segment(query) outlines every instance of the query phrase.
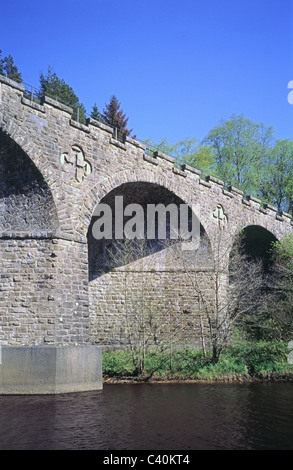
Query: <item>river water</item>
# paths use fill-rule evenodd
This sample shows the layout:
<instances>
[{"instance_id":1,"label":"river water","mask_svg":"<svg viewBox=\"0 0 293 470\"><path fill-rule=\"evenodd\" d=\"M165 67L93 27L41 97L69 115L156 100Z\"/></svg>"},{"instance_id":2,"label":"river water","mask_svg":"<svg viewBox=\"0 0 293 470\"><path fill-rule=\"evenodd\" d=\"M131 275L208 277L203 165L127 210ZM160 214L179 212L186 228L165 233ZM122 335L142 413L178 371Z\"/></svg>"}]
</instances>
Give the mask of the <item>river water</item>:
<instances>
[{"instance_id":1,"label":"river water","mask_svg":"<svg viewBox=\"0 0 293 470\"><path fill-rule=\"evenodd\" d=\"M73 450L83 449L122 450L159 450L254 449L293 450L293 383L257 384L105 384L103 391L47 396L0 396L0 449L41 449L56 450L60 449Z\"/></svg>"}]
</instances>

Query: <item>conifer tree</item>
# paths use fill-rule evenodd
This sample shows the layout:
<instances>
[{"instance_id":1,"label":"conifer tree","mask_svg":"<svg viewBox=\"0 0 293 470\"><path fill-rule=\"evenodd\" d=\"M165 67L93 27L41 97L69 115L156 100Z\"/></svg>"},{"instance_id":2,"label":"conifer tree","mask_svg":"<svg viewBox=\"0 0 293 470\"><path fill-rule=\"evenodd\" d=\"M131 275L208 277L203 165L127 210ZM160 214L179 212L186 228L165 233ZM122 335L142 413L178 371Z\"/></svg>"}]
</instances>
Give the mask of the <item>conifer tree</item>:
<instances>
[{"instance_id":1,"label":"conifer tree","mask_svg":"<svg viewBox=\"0 0 293 470\"><path fill-rule=\"evenodd\" d=\"M129 135L131 131L127 127L128 118L124 112L120 108L120 103L115 95L112 95L110 102L106 106L103 112L103 118L107 124L119 130L119 134L123 135L124 134Z\"/></svg>"},{"instance_id":2,"label":"conifer tree","mask_svg":"<svg viewBox=\"0 0 293 470\"><path fill-rule=\"evenodd\" d=\"M91 115L90 116L91 118L97 120L98 122L101 118L101 116L97 106L96 103L95 103L92 109Z\"/></svg>"},{"instance_id":3,"label":"conifer tree","mask_svg":"<svg viewBox=\"0 0 293 470\"><path fill-rule=\"evenodd\" d=\"M73 89L62 79L60 79L50 66L48 70L46 77L42 72L40 75L40 84L39 99L46 95L72 108L73 112L72 118L82 123L86 123L86 110L83 104L79 100Z\"/></svg>"},{"instance_id":4,"label":"conifer tree","mask_svg":"<svg viewBox=\"0 0 293 470\"><path fill-rule=\"evenodd\" d=\"M1 58L2 52L0 49L0 74L3 75L7 76L7 78L8 78L15 81L19 83L22 83L22 76L17 67L14 63L14 58L10 55L9 55L3 58Z\"/></svg>"}]
</instances>

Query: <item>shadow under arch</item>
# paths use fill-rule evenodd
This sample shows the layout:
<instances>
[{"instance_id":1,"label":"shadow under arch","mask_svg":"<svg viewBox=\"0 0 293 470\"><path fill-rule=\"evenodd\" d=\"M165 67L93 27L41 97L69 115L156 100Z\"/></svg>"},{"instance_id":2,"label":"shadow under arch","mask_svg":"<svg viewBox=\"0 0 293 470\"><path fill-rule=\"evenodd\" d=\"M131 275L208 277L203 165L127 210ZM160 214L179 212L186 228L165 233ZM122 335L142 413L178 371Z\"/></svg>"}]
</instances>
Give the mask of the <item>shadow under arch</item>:
<instances>
[{"instance_id":1,"label":"shadow under arch","mask_svg":"<svg viewBox=\"0 0 293 470\"><path fill-rule=\"evenodd\" d=\"M171 224L171 219L167 211L166 214L166 239L160 239L158 232L158 218L156 218L156 236L150 240L147 235L147 206L151 204L156 206L160 204L166 207L172 204L178 208L179 220L180 226L180 205L186 205L182 199L168 189L156 183L142 182L143 181L123 183L111 191L101 199L100 204L105 204L110 207L112 216L112 234L110 239L95 239L93 227L99 217L93 214L89 227L87 235L88 243L88 252L89 282L117 267L124 266L127 264L160 252L164 252L175 253L174 248L178 251L179 245L183 242L179 240L172 240L170 236ZM114 231L115 223L115 213L117 197L123 197L123 214L126 207L132 204L136 204L142 207L144 215L144 238L141 240L136 239L132 240L126 240L125 236L117 242ZM191 253L188 249L184 254L189 264L192 262L192 267L211 266L212 262L211 249L211 245L203 226L188 206L188 229L191 233L192 227L192 223L196 217L198 223L200 243L198 248ZM123 218L123 227L133 217L124 215ZM130 257L124 255L127 250L131 253Z\"/></svg>"},{"instance_id":2,"label":"shadow under arch","mask_svg":"<svg viewBox=\"0 0 293 470\"><path fill-rule=\"evenodd\" d=\"M258 259L262 259L264 264L265 269L269 267L272 261L272 244L277 241L278 241L274 234L268 230L260 226L256 225L251 225L244 228L242 232L243 234L243 244L245 251L249 258L254 260Z\"/></svg>"},{"instance_id":3,"label":"shadow under arch","mask_svg":"<svg viewBox=\"0 0 293 470\"><path fill-rule=\"evenodd\" d=\"M21 232L41 232L55 230L58 226L58 218L56 208L51 191L42 174L22 148L8 135L4 131L0 130L0 231L8 233Z\"/></svg>"},{"instance_id":4,"label":"shadow under arch","mask_svg":"<svg viewBox=\"0 0 293 470\"><path fill-rule=\"evenodd\" d=\"M243 251L243 254L247 256L248 260L255 261L261 260L263 264L264 271L267 271L270 267L273 261L272 258L272 250L274 242L278 241L274 234L265 228L261 226L255 225L249 225L242 229L240 233L241 241L241 247Z\"/></svg>"}]
</instances>

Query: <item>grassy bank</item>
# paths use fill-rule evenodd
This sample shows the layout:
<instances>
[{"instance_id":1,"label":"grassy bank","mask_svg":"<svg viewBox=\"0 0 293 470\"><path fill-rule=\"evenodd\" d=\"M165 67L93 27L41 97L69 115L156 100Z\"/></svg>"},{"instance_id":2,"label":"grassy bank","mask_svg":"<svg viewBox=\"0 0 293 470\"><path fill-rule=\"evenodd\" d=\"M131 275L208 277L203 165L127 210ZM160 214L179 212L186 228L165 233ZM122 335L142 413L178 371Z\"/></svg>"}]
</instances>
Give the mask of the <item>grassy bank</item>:
<instances>
[{"instance_id":1,"label":"grassy bank","mask_svg":"<svg viewBox=\"0 0 293 470\"><path fill-rule=\"evenodd\" d=\"M204 356L202 351L197 351L187 348L171 353L167 351L162 352L150 351L146 353L143 371L138 372L134 365L130 351L125 350L103 351L103 373L105 382L152 381L223 381L228 382L261 381L265 380L274 381L293 381L293 365L288 364L287 359L288 352L287 343L277 341L269 342L262 341L260 342L247 342L227 348L222 354L218 363L214 364L209 356Z\"/></svg>"}]
</instances>

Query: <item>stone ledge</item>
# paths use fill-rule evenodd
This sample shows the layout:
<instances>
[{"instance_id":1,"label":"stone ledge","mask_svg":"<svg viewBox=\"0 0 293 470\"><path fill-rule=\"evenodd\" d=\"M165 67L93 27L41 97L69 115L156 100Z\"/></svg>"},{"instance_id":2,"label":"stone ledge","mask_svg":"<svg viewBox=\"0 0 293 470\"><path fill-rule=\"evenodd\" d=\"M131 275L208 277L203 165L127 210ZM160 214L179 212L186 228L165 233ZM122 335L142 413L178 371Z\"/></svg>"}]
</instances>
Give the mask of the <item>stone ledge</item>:
<instances>
[{"instance_id":1,"label":"stone ledge","mask_svg":"<svg viewBox=\"0 0 293 470\"><path fill-rule=\"evenodd\" d=\"M4 231L0 233L0 239L51 239L55 237L55 232L51 231L28 232L24 231L14 232L10 232Z\"/></svg>"},{"instance_id":2,"label":"stone ledge","mask_svg":"<svg viewBox=\"0 0 293 470\"><path fill-rule=\"evenodd\" d=\"M19 83L12 80L6 77L7 76L0 75L0 82L4 83L14 88L19 90L20 91L25 92L25 87Z\"/></svg>"},{"instance_id":3,"label":"stone ledge","mask_svg":"<svg viewBox=\"0 0 293 470\"><path fill-rule=\"evenodd\" d=\"M145 151L146 147L146 146L137 140L132 138L128 136L125 137L125 142L130 144L144 151Z\"/></svg>"},{"instance_id":4,"label":"stone ledge","mask_svg":"<svg viewBox=\"0 0 293 470\"><path fill-rule=\"evenodd\" d=\"M234 198L234 194L231 192L225 189L223 189L223 194L231 198Z\"/></svg>"},{"instance_id":5,"label":"stone ledge","mask_svg":"<svg viewBox=\"0 0 293 470\"><path fill-rule=\"evenodd\" d=\"M159 158L169 162L170 163L174 164L175 162L175 158L168 155L160 151L155 151L154 153L154 157L157 158Z\"/></svg>"},{"instance_id":6,"label":"stone ledge","mask_svg":"<svg viewBox=\"0 0 293 470\"><path fill-rule=\"evenodd\" d=\"M249 202L250 201L254 202L258 204L261 204L262 201L259 199L253 196L249 195L247 195L246 198Z\"/></svg>"},{"instance_id":7,"label":"stone ledge","mask_svg":"<svg viewBox=\"0 0 293 470\"><path fill-rule=\"evenodd\" d=\"M110 138L110 144L111 144L123 150L126 150L126 145L119 141L113 138Z\"/></svg>"},{"instance_id":8,"label":"stone ledge","mask_svg":"<svg viewBox=\"0 0 293 470\"><path fill-rule=\"evenodd\" d=\"M22 97L21 101L23 105L29 106L34 109L39 111L43 113L45 113L45 109L43 105L36 103L35 102L23 97Z\"/></svg>"},{"instance_id":9,"label":"stone ledge","mask_svg":"<svg viewBox=\"0 0 293 470\"><path fill-rule=\"evenodd\" d=\"M211 188L211 183L208 182L208 181L201 179L199 179L199 184L209 188Z\"/></svg>"},{"instance_id":10,"label":"stone ledge","mask_svg":"<svg viewBox=\"0 0 293 470\"><path fill-rule=\"evenodd\" d=\"M38 346L2 346L1 351L0 374L0 395L7 394L19 395L20 394L30 395L35 394L52 394L78 392L96 390L100 390L103 388L102 379L102 348L94 345L64 346L49 346L42 345Z\"/></svg>"},{"instance_id":11,"label":"stone ledge","mask_svg":"<svg viewBox=\"0 0 293 470\"><path fill-rule=\"evenodd\" d=\"M229 186L228 191L232 193L236 193L234 194L242 196L244 195L244 192L233 186Z\"/></svg>"},{"instance_id":12,"label":"stone ledge","mask_svg":"<svg viewBox=\"0 0 293 470\"><path fill-rule=\"evenodd\" d=\"M269 204L264 203L266 204L263 205L264 209L269 210L270 210L277 213L277 208Z\"/></svg>"},{"instance_id":13,"label":"stone ledge","mask_svg":"<svg viewBox=\"0 0 293 470\"><path fill-rule=\"evenodd\" d=\"M283 217L284 217L290 220L292 219L292 215L286 212L282 212Z\"/></svg>"},{"instance_id":14,"label":"stone ledge","mask_svg":"<svg viewBox=\"0 0 293 470\"><path fill-rule=\"evenodd\" d=\"M113 135L113 128L99 121L95 120L92 118L88 118L86 122L87 122L87 125L90 125L97 128L101 129Z\"/></svg>"},{"instance_id":15,"label":"stone ledge","mask_svg":"<svg viewBox=\"0 0 293 470\"><path fill-rule=\"evenodd\" d=\"M242 204L247 205L245 206L251 207L251 205L250 201L246 199L242 199Z\"/></svg>"},{"instance_id":16,"label":"stone ledge","mask_svg":"<svg viewBox=\"0 0 293 470\"><path fill-rule=\"evenodd\" d=\"M172 169L173 173L179 175L183 177L186 177L187 175L187 173L180 169L176 167L173 167Z\"/></svg>"},{"instance_id":17,"label":"stone ledge","mask_svg":"<svg viewBox=\"0 0 293 470\"><path fill-rule=\"evenodd\" d=\"M221 180L217 178L210 175L209 174L206 178L207 183L208 182L211 182L223 187L224 187L224 181Z\"/></svg>"},{"instance_id":18,"label":"stone ledge","mask_svg":"<svg viewBox=\"0 0 293 470\"><path fill-rule=\"evenodd\" d=\"M72 108L57 101L47 96L44 96L44 97L42 100L41 104L44 104L49 105L56 108L68 113L72 116L73 110Z\"/></svg>"},{"instance_id":19,"label":"stone ledge","mask_svg":"<svg viewBox=\"0 0 293 470\"><path fill-rule=\"evenodd\" d=\"M160 164L159 163L155 157L151 157L145 154L144 153L143 158L144 160L152 164L156 165Z\"/></svg>"},{"instance_id":20,"label":"stone ledge","mask_svg":"<svg viewBox=\"0 0 293 470\"><path fill-rule=\"evenodd\" d=\"M87 238L84 236L80 236L78 237L71 234L65 233L58 229L55 231L51 231L29 232L8 232L6 231L0 232L0 239L4 239L6 240L10 239L15 240L47 240L58 239L75 242L83 244L87 244Z\"/></svg>"},{"instance_id":21,"label":"stone ledge","mask_svg":"<svg viewBox=\"0 0 293 470\"><path fill-rule=\"evenodd\" d=\"M192 173L198 176L200 176L202 172L200 171L202 170L199 170L187 164L183 164L182 166L182 170L185 171Z\"/></svg>"},{"instance_id":22,"label":"stone ledge","mask_svg":"<svg viewBox=\"0 0 293 470\"><path fill-rule=\"evenodd\" d=\"M77 121L71 119L70 122L70 124L71 126L83 131L87 133L91 132L90 131L89 127L85 125L80 123Z\"/></svg>"}]
</instances>

